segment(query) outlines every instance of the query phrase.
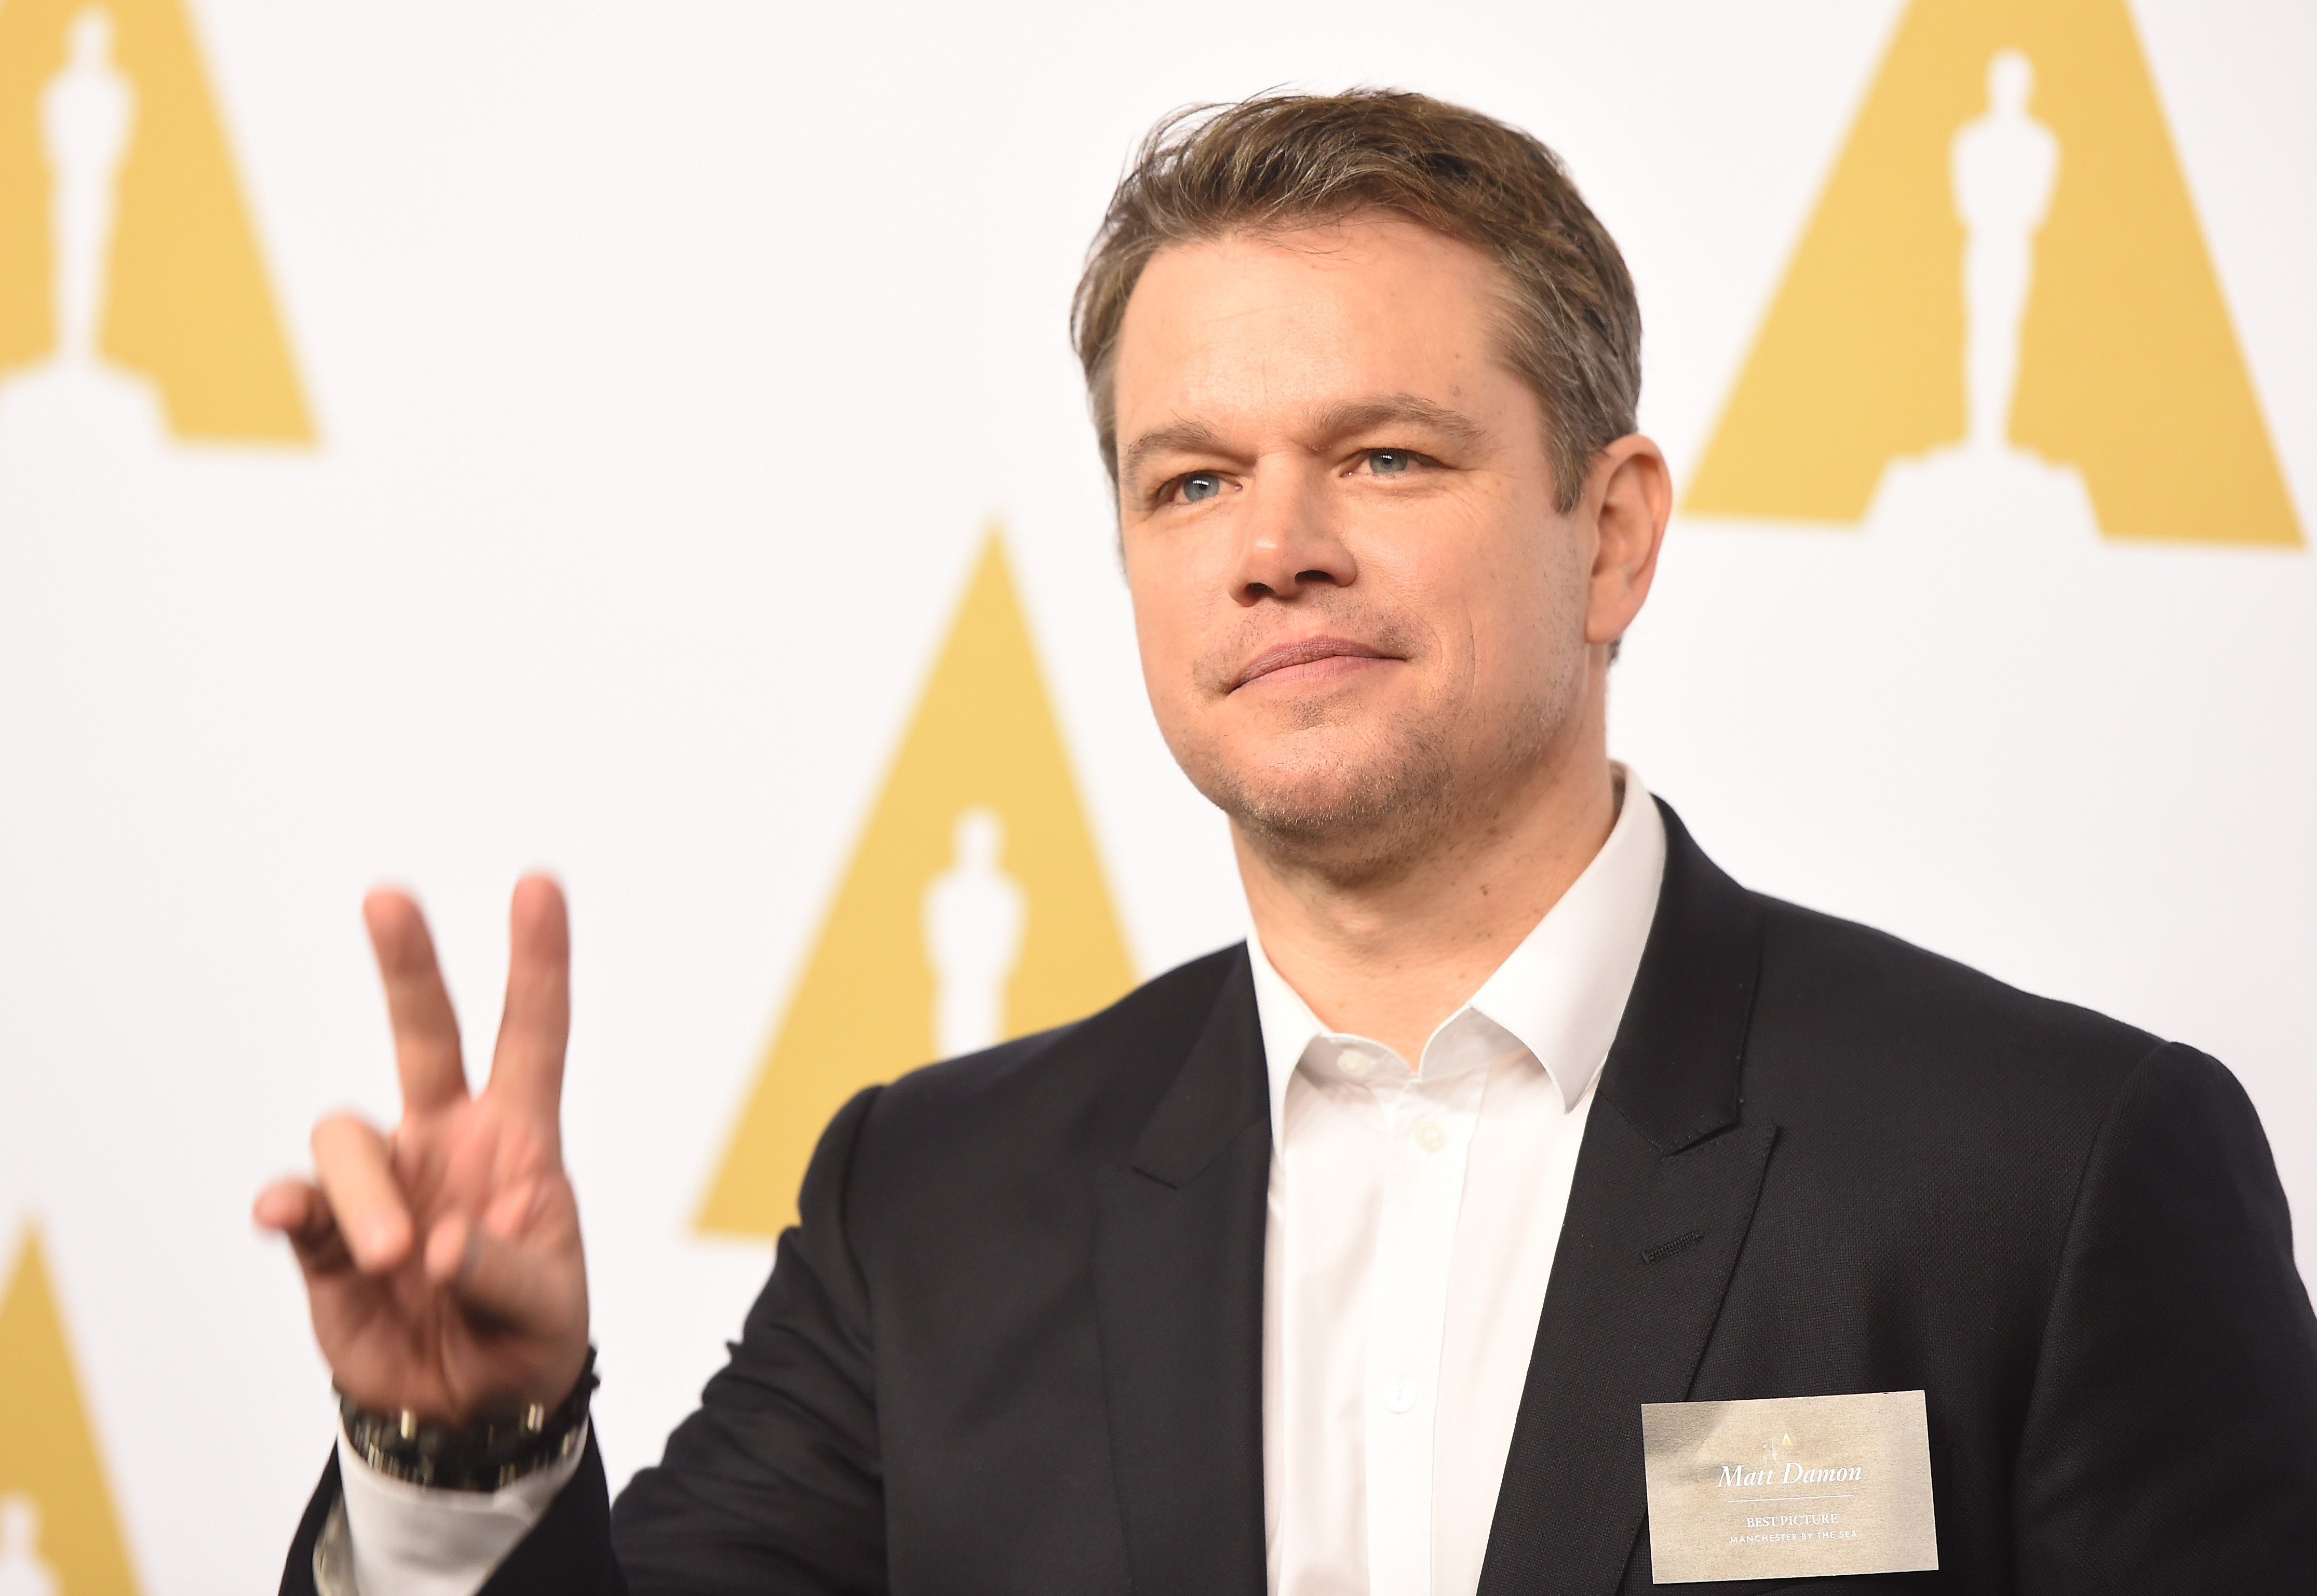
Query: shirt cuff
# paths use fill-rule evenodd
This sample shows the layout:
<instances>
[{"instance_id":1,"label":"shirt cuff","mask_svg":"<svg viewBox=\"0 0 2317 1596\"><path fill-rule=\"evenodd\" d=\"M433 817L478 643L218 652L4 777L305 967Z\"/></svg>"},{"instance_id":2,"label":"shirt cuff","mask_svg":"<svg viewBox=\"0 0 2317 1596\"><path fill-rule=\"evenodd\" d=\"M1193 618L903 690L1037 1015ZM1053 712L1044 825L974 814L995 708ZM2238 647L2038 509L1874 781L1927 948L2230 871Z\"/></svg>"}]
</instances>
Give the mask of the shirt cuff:
<instances>
[{"instance_id":1,"label":"shirt cuff","mask_svg":"<svg viewBox=\"0 0 2317 1596\"><path fill-rule=\"evenodd\" d=\"M475 1596L508 1554L530 1533L577 1470L585 1454L586 1431L565 1458L493 1493L431 1489L393 1478L364 1461L341 1431L336 1447L358 1596Z\"/></svg>"}]
</instances>

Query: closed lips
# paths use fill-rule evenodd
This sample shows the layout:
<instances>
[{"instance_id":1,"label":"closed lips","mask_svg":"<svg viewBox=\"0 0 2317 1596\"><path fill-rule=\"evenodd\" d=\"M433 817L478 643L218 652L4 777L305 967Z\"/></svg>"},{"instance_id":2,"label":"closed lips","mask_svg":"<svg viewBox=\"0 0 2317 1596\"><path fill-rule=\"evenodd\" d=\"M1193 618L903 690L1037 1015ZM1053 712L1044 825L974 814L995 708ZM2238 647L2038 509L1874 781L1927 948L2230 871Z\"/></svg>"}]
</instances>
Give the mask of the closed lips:
<instances>
[{"instance_id":1,"label":"closed lips","mask_svg":"<svg viewBox=\"0 0 2317 1596\"><path fill-rule=\"evenodd\" d=\"M1275 673L1337 658L1379 660L1394 657L1364 645L1340 638L1320 638L1282 645L1259 655L1240 672L1232 684L1233 690Z\"/></svg>"}]
</instances>

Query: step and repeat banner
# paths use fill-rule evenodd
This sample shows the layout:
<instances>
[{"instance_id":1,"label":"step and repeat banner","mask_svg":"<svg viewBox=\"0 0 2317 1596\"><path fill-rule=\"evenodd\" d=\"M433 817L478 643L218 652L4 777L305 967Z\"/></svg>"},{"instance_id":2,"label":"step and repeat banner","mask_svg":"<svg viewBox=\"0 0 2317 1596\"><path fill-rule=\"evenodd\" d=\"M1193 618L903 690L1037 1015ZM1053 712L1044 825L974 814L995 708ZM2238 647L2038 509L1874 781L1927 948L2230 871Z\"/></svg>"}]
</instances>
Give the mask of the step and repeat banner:
<instances>
[{"instance_id":1,"label":"step and repeat banner","mask_svg":"<svg viewBox=\"0 0 2317 1596\"><path fill-rule=\"evenodd\" d=\"M574 904L577 1010L566 1105L605 1378L599 1425L615 1482L656 1455L756 1291L820 1125L859 1083L1080 1013L1242 931L1224 828L1172 767L1143 703L1106 498L1064 325L1077 264L1128 148L1166 111L1283 86L1400 84L1463 100L1528 127L1559 148L1631 257L1651 333L1644 415L1684 484L1658 590L1617 667L1612 739L1740 878L2215 1052L2251 1090L2299 1211L2317 1216L2317 332L2305 286L2317 279L2317 13L2279 0L1808 0L1731 4L822 7L741 0L319 5L285 0L0 0L0 1592L169 1596L268 1589L333 1423L292 1264L246 1217L327 1109L397 1111L387 1035L356 909L370 885L404 882L428 905L479 1061L495 1024L508 888L526 867L556 869Z\"/></svg>"}]
</instances>

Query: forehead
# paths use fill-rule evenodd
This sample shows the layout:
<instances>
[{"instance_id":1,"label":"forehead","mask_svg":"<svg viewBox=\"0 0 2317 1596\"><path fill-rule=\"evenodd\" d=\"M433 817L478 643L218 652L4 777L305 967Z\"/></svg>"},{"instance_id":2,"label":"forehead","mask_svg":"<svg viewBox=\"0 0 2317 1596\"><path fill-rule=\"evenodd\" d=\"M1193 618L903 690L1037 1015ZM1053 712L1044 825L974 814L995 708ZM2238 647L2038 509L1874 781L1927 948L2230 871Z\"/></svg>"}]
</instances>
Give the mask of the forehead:
<instances>
[{"instance_id":1,"label":"forehead","mask_svg":"<svg viewBox=\"0 0 2317 1596\"><path fill-rule=\"evenodd\" d=\"M1330 403L1347 391L1417 393L1447 403L1468 397L1470 388L1504 378L1498 330L1507 287L1501 270L1478 249L1398 217L1367 217L1284 232L1239 234L1167 246L1153 256L1138 281L1122 322L1115 362L1115 405L1123 430L1155 411Z\"/></svg>"}]
</instances>

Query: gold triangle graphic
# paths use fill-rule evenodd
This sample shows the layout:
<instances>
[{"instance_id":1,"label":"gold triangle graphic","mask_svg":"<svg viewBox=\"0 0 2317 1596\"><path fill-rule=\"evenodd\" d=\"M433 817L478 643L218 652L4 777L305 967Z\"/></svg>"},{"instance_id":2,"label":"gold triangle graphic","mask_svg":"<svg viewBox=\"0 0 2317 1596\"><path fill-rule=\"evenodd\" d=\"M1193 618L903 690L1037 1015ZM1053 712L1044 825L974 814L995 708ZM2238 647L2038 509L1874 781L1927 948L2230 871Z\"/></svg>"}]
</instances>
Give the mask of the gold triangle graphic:
<instances>
[{"instance_id":1,"label":"gold triangle graphic","mask_svg":"<svg viewBox=\"0 0 2317 1596\"><path fill-rule=\"evenodd\" d=\"M1016 886L1018 948L991 1030L1011 1038L1074 1020L1116 999L1133 985L1131 963L1036 660L999 535L993 529L955 618L696 1221L702 1231L768 1237L793 1220L797 1190L814 1144L831 1116L854 1093L938 1056L943 1021L930 943L937 934L929 895L973 844L975 826L1003 839L998 868Z\"/></svg>"},{"instance_id":2,"label":"gold triangle graphic","mask_svg":"<svg viewBox=\"0 0 2317 1596\"><path fill-rule=\"evenodd\" d=\"M27 1226L7 1292L0 1299L0 1572L12 1564L44 1567L67 1596L132 1596L137 1588L121 1539L36 1227Z\"/></svg>"},{"instance_id":3,"label":"gold triangle graphic","mask_svg":"<svg viewBox=\"0 0 2317 1596\"><path fill-rule=\"evenodd\" d=\"M2022 51L2034 67L2033 116L2056 134L2062 156L2049 210L2036 236L2008 435L2017 445L2080 470L2106 537L2295 546L2304 541L2125 0L1916 0L1903 16L1693 479L1684 508L1695 513L1846 522L1862 518L1888 462L1960 441L1965 430L1962 260L1965 238L1951 192L1949 149L1956 129L1983 111L1990 61L2002 49Z\"/></svg>"},{"instance_id":4,"label":"gold triangle graphic","mask_svg":"<svg viewBox=\"0 0 2317 1596\"><path fill-rule=\"evenodd\" d=\"M97 347L107 360L155 383L174 435L194 441L308 444L315 434L183 0L5 0L0 6L0 372L41 361L57 347L50 171L41 114L43 94L66 68L74 25L92 9L111 18L111 66L134 94L115 189L115 218Z\"/></svg>"}]
</instances>

